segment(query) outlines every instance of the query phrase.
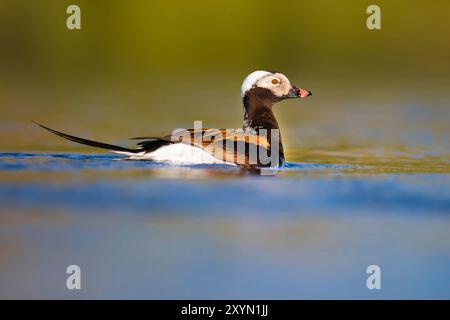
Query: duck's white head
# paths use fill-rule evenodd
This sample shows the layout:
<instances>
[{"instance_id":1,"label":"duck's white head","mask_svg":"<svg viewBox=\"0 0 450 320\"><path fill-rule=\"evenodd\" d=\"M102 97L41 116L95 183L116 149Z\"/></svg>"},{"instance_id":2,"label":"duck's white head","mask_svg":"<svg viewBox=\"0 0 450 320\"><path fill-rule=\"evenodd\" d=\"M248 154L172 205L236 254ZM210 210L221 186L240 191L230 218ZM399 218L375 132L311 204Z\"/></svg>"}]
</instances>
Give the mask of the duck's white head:
<instances>
[{"instance_id":1,"label":"duck's white head","mask_svg":"<svg viewBox=\"0 0 450 320\"><path fill-rule=\"evenodd\" d=\"M278 101L291 98L301 98L312 95L310 91L300 88L293 86L285 75L277 72L261 71L254 71L246 77L242 85L241 90L241 97L243 98L253 90L259 88L268 90L273 95L274 101Z\"/></svg>"}]
</instances>

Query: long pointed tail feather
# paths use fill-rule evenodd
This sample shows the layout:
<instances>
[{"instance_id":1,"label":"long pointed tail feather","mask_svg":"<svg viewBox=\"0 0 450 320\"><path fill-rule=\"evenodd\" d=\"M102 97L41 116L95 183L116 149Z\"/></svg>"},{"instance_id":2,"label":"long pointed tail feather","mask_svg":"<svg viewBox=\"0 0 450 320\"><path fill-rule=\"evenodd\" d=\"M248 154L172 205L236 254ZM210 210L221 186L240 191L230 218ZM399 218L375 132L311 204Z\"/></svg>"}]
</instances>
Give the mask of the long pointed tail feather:
<instances>
[{"instance_id":1,"label":"long pointed tail feather","mask_svg":"<svg viewBox=\"0 0 450 320\"><path fill-rule=\"evenodd\" d=\"M32 122L46 130L56 135L66 139L77 143L94 147L104 149L115 152L134 153L138 153L143 151L143 148L133 149L127 148L119 146L108 144L96 141L86 139L66 134L55 130L38 123L34 121Z\"/></svg>"}]
</instances>

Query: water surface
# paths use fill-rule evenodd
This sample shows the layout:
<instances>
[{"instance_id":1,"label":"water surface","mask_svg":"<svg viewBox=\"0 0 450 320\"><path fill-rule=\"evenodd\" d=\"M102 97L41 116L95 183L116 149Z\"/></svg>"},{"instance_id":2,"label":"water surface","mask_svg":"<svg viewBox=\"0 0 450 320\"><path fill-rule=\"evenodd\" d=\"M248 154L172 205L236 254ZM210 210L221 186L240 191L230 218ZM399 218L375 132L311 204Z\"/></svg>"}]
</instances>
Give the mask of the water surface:
<instances>
[{"instance_id":1,"label":"water surface","mask_svg":"<svg viewBox=\"0 0 450 320\"><path fill-rule=\"evenodd\" d=\"M378 151L333 151L293 150L290 157L298 162L289 162L276 176L248 175L231 166L173 166L145 161L128 161L119 156L104 154L56 153L0 153L0 297L5 298L357 298L450 298L450 186L448 158L424 153L412 157L406 151L383 157L372 156ZM65 289L65 267L75 263L82 268L82 291L75 292ZM382 290L366 289L366 267L373 264L382 267Z\"/></svg>"}]
</instances>

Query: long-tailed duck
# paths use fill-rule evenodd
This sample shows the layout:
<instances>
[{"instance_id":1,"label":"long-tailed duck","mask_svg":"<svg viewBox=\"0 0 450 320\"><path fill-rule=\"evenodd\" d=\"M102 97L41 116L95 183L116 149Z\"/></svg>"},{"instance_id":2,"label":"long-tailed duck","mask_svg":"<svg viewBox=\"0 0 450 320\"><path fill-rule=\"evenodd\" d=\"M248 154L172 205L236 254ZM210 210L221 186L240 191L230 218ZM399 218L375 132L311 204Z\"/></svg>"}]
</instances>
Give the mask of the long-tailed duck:
<instances>
[{"instance_id":1,"label":"long-tailed duck","mask_svg":"<svg viewBox=\"0 0 450 320\"><path fill-rule=\"evenodd\" d=\"M277 72L255 71L246 77L241 88L241 96L243 101L244 115L243 128L238 130L226 129L205 129L201 127L192 129L177 129L170 135L162 137L146 137L132 138L140 141L135 148L128 148L85 139L60 132L37 123L41 127L63 138L82 144L108 150L112 152L127 155L131 159L148 160L166 162L177 164L207 164L222 163L252 168L257 167L275 167L282 166L284 162L284 154L281 136L278 123L272 110L273 105L277 102L287 99L306 97L312 95L310 91L293 86L285 75Z\"/></svg>"}]
</instances>

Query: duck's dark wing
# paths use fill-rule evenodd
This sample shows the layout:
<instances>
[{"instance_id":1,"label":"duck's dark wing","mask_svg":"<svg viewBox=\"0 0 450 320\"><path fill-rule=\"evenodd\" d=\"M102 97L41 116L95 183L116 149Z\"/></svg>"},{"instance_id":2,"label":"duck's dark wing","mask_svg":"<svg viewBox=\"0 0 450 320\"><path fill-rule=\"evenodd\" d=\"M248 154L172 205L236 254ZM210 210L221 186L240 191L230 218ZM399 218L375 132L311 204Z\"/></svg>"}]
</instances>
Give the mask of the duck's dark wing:
<instances>
[{"instance_id":1,"label":"duck's dark wing","mask_svg":"<svg viewBox=\"0 0 450 320\"><path fill-rule=\"evenodd\" d=\"M260 136L256 134L239 130L215 129L201 129L203 130L190 129L184 130L184 129L163 138L164 140L176 143L182 143L187 144L201 148L207 151L216 158L225 162L232 163L245 167L252 166L263 166L260 155L265 154L270 156L271 148L270 144L265 136Z\"/></svg>"},{"instance_id":2,"label":"duck's dark wing","mask_svg":"<svg viewBox=\"0 0 450 320\"><path fill-rule=\"evenodd\" d=\"M221 138L215 139L208 145L207 150L216 158L239 165L242 167L258 167L271 166L271 164L262 159L262 155L266 155L270 158L271 147L266 137L246 132L235 132L226 134Z\"/></svg>"}]
</instances>

